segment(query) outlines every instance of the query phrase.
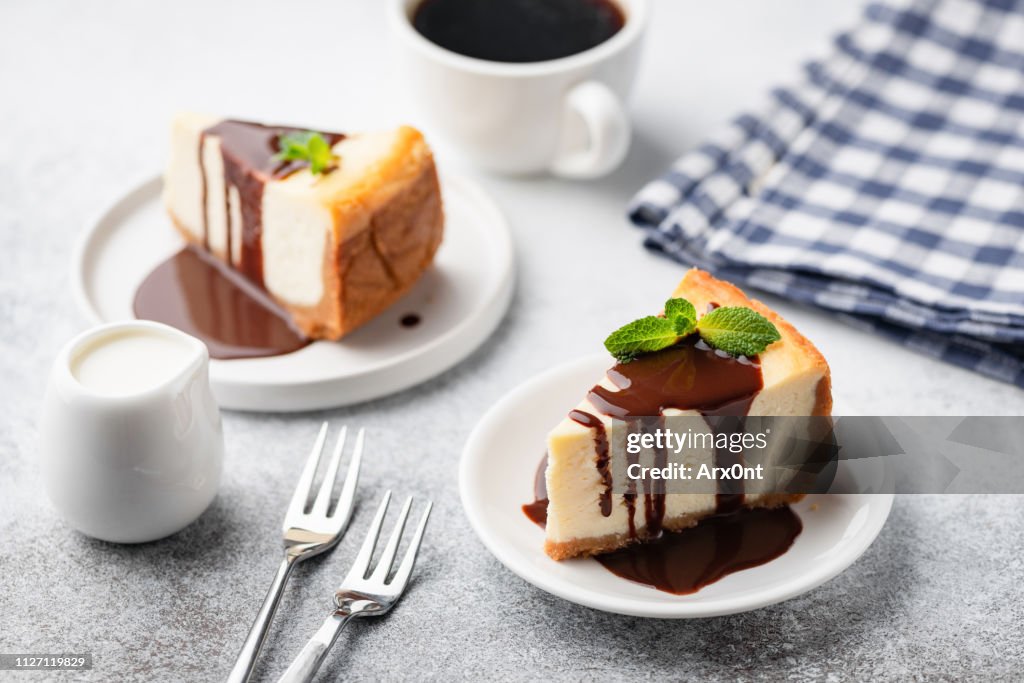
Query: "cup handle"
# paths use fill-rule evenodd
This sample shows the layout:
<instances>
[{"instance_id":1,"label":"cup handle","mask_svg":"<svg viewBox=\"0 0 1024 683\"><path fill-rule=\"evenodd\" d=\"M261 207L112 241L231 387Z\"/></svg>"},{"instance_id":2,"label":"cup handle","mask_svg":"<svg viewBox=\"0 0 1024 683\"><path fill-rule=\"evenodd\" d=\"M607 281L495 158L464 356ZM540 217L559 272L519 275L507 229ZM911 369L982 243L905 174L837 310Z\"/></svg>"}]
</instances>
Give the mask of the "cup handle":
<instances>
[{"instance_id":1,"label":"cup handle","mask_svg":"<svg viewBox=\"0 0 1024 683\"><path fill-rule=\"evenodd\" d=\"M629 147L631 135L630 124L621 100L608 86L596 81L586 81L575 86L567 93L564 102L563 125L561 135L561 151L550 167L552 174L562 177L577 179L590 179L605 175L615 169L625 157ZM582 150L568 141L586 139Z\"/></svg>"}]
</instances>

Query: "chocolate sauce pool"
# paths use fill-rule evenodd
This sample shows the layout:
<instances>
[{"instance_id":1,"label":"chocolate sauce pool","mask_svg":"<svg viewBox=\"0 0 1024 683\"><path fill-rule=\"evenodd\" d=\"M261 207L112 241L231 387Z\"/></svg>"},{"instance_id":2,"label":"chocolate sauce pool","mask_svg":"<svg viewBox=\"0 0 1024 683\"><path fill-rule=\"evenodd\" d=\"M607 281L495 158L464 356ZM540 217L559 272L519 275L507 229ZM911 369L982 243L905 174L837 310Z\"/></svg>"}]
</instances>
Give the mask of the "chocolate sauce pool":
<instances>
[{"instance_id":1,"label":"chocolate sauce pool","mask_svg":"<svg viewBox=\"0 0 1024 683\"><path fill-rule=\"evenodd\" d=\"M787 506L768 509L744 509L733 513L706 518L695 527L678 532L665 532L658 539L600 555L593 558L617 576L667 592L682 595L693 593L731 573L764 564L780 556L788 550L802 530L801 519Z\"/></svg>"},{"instance_id":2,"label":"chocolate sauce pool","mask_svg":"<svg viewBox=\"0 0 1024 683\"><path fill-rule=\"evenodd\" d=\"M691 594L732 573L764 564L780 556L788 550L802 530L802 521L788 506L769 509L744 509L705 518L695 527L676 532L664 530L658 538L593 557L616 576L667 592L680 595ZM529 519L542 528L546 526L548 502L545 477L547 458L546 454L537 468L534 485L534 501L521 507Z\"/></svg>"},{"instance_id":3,"label":"chocolate sauce pool","mask_svg":"<svg viewBox=\"0 0 1024 683\"><path fill-rule=\"evenodd\" d=\"M221 359L250 358L285 354L302 348L311 342L290 325L286 316L263 290L198 247L186 247L152 271L138 288L134 302L134 312L137 318L162 322L201 339L207 345L211 357Z\"/></svg>"}]
</instances>

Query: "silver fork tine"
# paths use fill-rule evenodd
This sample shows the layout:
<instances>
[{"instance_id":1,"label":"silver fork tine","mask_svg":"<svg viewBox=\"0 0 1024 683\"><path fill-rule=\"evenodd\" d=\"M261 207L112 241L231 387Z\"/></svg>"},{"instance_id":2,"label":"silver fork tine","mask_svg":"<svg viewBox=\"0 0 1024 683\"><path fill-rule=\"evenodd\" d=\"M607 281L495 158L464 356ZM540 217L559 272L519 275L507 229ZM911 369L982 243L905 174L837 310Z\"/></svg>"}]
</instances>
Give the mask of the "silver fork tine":
<instances>
[{"instance_id":1,"label":"silver fork tine","mask_svg":"<svg viewBox=\"0 0 1024 683\"><path fill-rule=\"evenodd\" d=\"M333 452L312 508L311 513L318 516L326 516L337 474L347 434L347 426L343 426L339 435Z\"/></svg>"},{"instance_id":2,"label":"silver fork tine","mask_svg":"<svg viewBox=\"0 0 1024 683\"><path fill-rule=\"evenodd\" d=\"M324 446L328 427L326 420L322 426L312 451L305 464L289 506L286 518L290 518L294 515L301 515L304 511L312 489L312 485Z\"/></svg>"},{"instance_id":3,"label":"silver fork tine","mask_svg":"<svg viewBox=\"0 0 1024 683\"><path fill-rule=\"evenodd\" d=\"M370 528L347 576L360 580L364 579L368 573L370 564L391 497L390 489L385 494Z\"/></svg>"},{"instance_id":4,"label":"silver fork tine","mask_svg":"<svg viewBox=\"0 0 1024 683\"><path fill-rule=\"evenodd\" d=\"M319 486L309 513L304 512L314 492L315 477L324 453L329 425L325 421L320 429L312 451L307 458L286 512L282 530L284 556L268 592L244 641L226 683L247 683L277 609L286 584L294 567L306 559L328 551L336 545L345 532L353 510L365 433L361 429L339 500L332 515L327 515L332 491L336 481L347 434L347 427L341 429L330 461L326 464L323 482Z\"/></svg>"},{"instance_id":5,"label":"silver fork tine","mask_svg":"<svg viewBox=\"0 0 1024 683\"><path fill-rule=\"evenodd\" d=\"M361 428L357 433L355 446L339 499L331 515L332 519L341 516L345 524L351 515L354 496L359 477L364 440L365 430Z\"/></svg>"},{"instance_id":6,"label":"silver fork tine","mask_svg":"<svg viewBox=\"0 0 1024 683\"><path fill-rule=\"evenodd\" d=\"M399 593L403 591L412 573L427 523L432 507L432 503L428 501L414 536L396 573L390 584L388 584L388 588Z\"/></svg>"},{"instance_id":7,"label":"silver fork tine","mask_svg":"<svg viewBox=\"0 0 1024 683\"><path fill-rule=\"evenodd\" d=\"M388 542L371 577L373 580L385 583L394 561L404 529L413 501L413 497L409 496L404 504L398 520L395 525Z\"/></svg>"},{"instance_id":8,"label":"silver fork tine","mask_svg":"<svg viewBox=\"0 0 1024 683\"><path fill-rule=\"evenodd\" d=\"M333 596L333 608L325 621L299 653L277 683L310 683L313 679L345 624L357 616L383 616L394 607L402 596L411 575L432 507L428 500L413 538L392 581L384 583L397 552L412 503L412 498L407 499L373 576L367 579L368 570L391 495L388 490L351 569Z\"/></svg>"}]
</instances>

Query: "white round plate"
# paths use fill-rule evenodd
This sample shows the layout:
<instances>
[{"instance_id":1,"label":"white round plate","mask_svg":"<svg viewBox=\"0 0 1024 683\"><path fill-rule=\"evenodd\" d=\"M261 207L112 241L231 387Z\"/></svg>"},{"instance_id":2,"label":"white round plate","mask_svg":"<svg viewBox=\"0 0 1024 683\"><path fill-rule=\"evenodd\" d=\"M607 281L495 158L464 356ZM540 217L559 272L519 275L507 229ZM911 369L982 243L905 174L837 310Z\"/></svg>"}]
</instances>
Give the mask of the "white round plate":
<instances>
[{"instance_id":1,"label":"white round plate","mask_svg":"<svg viewBox=\"0 0 1024 683\"><path fill-rule=\"evenodd\" d=\"M525 516L520 506L532 500L534 476L544 452L547 433L587 391L610 365L608 355L597 355L562 365L529 380L505 396L481 419L468 440L460 464L460 495L468 519L485 546L510 570L541 589L572 602L615 613L658 618L688 618L718 616L751 610L792 598L828 581L853 563L873 542L887 519L893 500L892 493L810 495L794 506L805 528L785 555L763 565L733 573L691 595L677 596L617 577L592 558L555 562L543 552L544 532Z\"/></svg>"},{"instance_id":2,"label":"white round plate","mask_svg":"<svg viewBox=\"0 0 1024 683\"><path fill-rule=\"evenodd\" d=\"M476 349L495 329L509 306L514 284L513 250L507 222L490 198L475 184L459 176L444 175L441 179L446 218L444 238L432 266L409 293L373 320L338 342L319 341L288 355L262 358L211 361L210 376L214 393L222 408L286 412L320 409L365 401L400 391L442 373ZM162 180L155 177L123 196L88 227L75 253L73 283L79 305L94 322L133 319L132 304L136 288L153 268L183 246L171 225L161 203ZM422 322L411 328L403 328L398 321L406 313L418 313Z\"/></svg>"}]
</instances>

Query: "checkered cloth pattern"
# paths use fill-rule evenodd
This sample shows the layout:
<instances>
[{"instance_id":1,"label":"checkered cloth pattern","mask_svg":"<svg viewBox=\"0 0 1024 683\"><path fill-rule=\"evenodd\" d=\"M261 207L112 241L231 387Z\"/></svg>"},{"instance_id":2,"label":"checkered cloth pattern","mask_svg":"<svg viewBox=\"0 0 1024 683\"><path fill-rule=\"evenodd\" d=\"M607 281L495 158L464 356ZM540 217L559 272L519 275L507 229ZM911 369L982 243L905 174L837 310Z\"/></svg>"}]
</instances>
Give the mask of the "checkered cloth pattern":
<instances>
[{"instance_id":1,"label":"checkered cloth pattern","mask_svg":"<svg viewBox=\"0 0 1024 683\"><path fill-rule=\"evenodd\" d=\"M728 279L838 312L850 322L936 357L1024 388L1024 0L914 0L869 4L860 25L839 36L829 57L807 65L797 85L775 89L759 113L743 115L638 193L630 208L630 218L647 233L645 245L683 263L700 266Z\"/></svg>"}]
</instances>

